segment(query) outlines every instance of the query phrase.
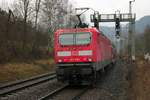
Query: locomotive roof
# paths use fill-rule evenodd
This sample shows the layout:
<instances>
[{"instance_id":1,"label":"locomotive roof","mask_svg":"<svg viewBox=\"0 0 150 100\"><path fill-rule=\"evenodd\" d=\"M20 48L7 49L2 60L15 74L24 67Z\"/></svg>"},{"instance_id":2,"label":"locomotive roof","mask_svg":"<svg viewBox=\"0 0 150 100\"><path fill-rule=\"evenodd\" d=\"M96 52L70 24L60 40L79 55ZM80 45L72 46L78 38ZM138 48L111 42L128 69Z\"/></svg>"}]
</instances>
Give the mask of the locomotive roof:
<instances>
[{"instance_id":1,"label":"locomotive roof","mask_svg":"<svg viewBox=\"0 0 150 100\"><path fill-rule=\"evenodd\" d=\"M60 29L55 32L60 32L58 33L62 32L60 33L69 32L82 32L95 31L99 31L95 28L76 28L72 29Z\"/></svg>"}]
</instances>

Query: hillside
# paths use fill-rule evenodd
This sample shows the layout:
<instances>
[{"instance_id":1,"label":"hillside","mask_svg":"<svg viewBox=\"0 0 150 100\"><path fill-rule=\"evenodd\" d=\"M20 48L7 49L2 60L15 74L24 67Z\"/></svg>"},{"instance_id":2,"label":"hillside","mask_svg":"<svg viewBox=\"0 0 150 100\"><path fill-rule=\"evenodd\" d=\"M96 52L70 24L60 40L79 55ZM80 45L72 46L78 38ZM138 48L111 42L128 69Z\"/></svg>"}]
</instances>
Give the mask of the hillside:
<instances>
[{"instance_id":1,"label":"hillside","mask_svg":"<svg viewBox=\"0 0 150 100\"><path fill-rule=\"evenodd\" d=\"M136 32L139 33L143 33L145 28L146 28L147 25L150 25L150 16L145 16L143 17L137 21L136 22Z\"/></svg>"}]
</instances>

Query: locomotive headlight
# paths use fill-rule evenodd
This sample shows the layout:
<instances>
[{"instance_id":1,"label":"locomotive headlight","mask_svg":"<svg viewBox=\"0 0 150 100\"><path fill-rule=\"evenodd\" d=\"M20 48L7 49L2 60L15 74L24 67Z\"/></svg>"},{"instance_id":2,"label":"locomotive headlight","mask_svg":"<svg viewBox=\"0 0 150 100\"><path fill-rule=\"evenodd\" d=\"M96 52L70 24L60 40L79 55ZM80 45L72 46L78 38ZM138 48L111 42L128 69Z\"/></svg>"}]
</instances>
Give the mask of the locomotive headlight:
<instances>
[{"instance_id":1,"label":"locomotive headlight","mask_svg":"<svg viewBox=\"0 0 150 100\"><path fill-rule=\"evenodd\" d=\"M90 58L87 60L90 62L93 60Z\"/></svg>"},{"instance_id":2,"label":"locomotive headlight","mask_svg":"<svg viewBox=\"0 0 150 100\"><path fill-rule=\"evenodd\" d=\"M65 56L71 56L71 52L69 51L58 51L57 54L57 56L62 56L60 57Z\"/></svg>"},{"instance_id":3,"label":"locomotive headlight","mask_svg":"<svg viewBox=\"0 0 150 100\"><path fill-rule=\"evenodd\" d=\"M83 51L79 51L79 56L91 56L93 52L91 51L93 50L81 50Z\"/></svg>"},{"instance_id":4,"label":"locomotive headlight","mask_svg":"<svg viewBox=\"0 0 150 100\"><path fill-rule=\"evenodd\" d=\"M60 63L63 61L60 59L57 61Z\"/></svg>"}]
</instances>

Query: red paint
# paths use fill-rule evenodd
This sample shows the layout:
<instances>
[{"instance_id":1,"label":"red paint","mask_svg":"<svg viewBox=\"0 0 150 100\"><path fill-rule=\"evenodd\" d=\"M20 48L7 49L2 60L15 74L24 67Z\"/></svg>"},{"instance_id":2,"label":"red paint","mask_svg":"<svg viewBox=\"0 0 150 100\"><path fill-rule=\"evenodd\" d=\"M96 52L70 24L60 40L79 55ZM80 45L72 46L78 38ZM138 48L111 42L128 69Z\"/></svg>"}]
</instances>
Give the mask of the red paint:
<instances>
[{"instance_id":1,"label":"red paint","mask_svg":"<svg viewBox=\"0 0 150 100\"><path fill-rule=\"evenodd\" d=\"M55 63L58 63L58 60L62 60L62 63L67 63L84 62L89 62L88 58L92 59L92 62L100 62L106 60L112 60L113 55L112 52L112 46L110 41L104 36L99 32L98 32L96 28L79 28L77 29L63 29L57 30L54 34L54 53ZM91 43L88 45L69 46L60 46L58 42L58 36L63 33L67 33L66 34L70 33L74 33L76 34L78 32L90 32L92 34L91 39ZM93 51L93 55L89 56L80 56L79 57L78 52L82 50L91 50ZM57 54L58 51L69 51L71 52L71 56L58 57Z\"/></svg>"}]
</instances>

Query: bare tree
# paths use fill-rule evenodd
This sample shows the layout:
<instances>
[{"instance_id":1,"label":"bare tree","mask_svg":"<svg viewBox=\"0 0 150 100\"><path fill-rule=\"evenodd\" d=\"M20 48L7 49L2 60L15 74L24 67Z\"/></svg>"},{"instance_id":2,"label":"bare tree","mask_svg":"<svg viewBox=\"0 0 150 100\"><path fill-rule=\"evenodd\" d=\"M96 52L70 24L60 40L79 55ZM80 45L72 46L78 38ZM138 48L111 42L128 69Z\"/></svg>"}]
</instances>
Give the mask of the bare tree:
<instances>
[{"instance_id":1,"label":"bare tree","mask_svg":"<svg viewBox=\"0 0 150 100\"><path fill-rule=\"evenodd\" d=\"M44 22L47 27L48 31L49 38L48 42L49 40L48 45L51 46L49 42L51 41L52 44L53 42L53 33L56 28L55 26L58 26L54 24L58 24L56 22L56 17L58 2L58 0L44 0L43 3L43 9L44 17L43 15Z\"/></svg>"},{"instance_id":2,"label":"bare tree","mask_svg":"<svg viewBox=\"0 0 150 100\"><path fill-rule=\"evenodd\" d=\"M29 18L31 14L33 11L32 5L31 4L32 0L17 0L16 3L15 5L14 3L15 7L15 12L17 12L17 16L21 18L23 18L23 24L24 22L23 26L24 28L23 39L23 43L22 47L25 48L25 46L27 39L27 23L29 20Z\"/></svg>"},{"instance_id":3,"label":"bare tree","mask_svg":"<svg viewBox=\"0 0 150 100\"><path fill-rule=\"evenodd\" d=\"M36 0L35 3L35 29L37 29L38 17L40 9L41 1L42 0Z\"/></svg>"},{"instance_id":4,"label":"bare tree","mask_svg":"<svg viewBox=\"0 0 150 100\"><path fill-rule=\"evenodd\" d=\"M37 29L38 24L39 12L40 12L41 0L36 0L34 1L35 5L34 11L35 13L35 17L34 26L36 31L34 35L33 33L33 38L32 49L32 53L33 55L35 51L38 47L38 41L39 29Z\"/></svg>"},{"instance_id":5,"label":"bare tree","mask_svg":"<svg viewBox=\"0 0 150 100\"><path fill-rule=\"evenodd\" d=\"M53 29L53 23L56 11L57 5L57 1L59 0L44 0L43 4L44 6L43 11L44 15L45 19L44 17L44 21L49 27L49 28Z\"/></svg>"},{"instance_id":6,"label":"bare tree","mask_svg":"<svg viewBox=\"0 0 150 100\"><path fill-rule=\"evenodd\" d=\"M73 28L78 22L78 18L76 16L76 12L75 14L74 8L72 4L68 4L68 9L67 7L68 11L66 24L67 23L66 27L67 26L69 28Z\"/></svg>"},{"instance_id":7,"label":"bare tree","mask_svg":"<svg viewBox=\"0 0 150 100\"><path fill-rule=\"evenodd\" d=\"M57 29L59 28L70 27L70 26L72 23L69 25L70 22L75 21L76 21L74 17L75 16L72 16L74 12L73 11L73 6L72 6L70 2L69 4L69 0L44 0L43 3L43 7L44 5L43 10L43 19L45 19L44 21L47 27L50 31L48 32L51 34L49 34L51 42L53 42L52 39L53 41L53 32ZM52 44L54 43L50 43Z\"/></svg>"}]
</instances>

